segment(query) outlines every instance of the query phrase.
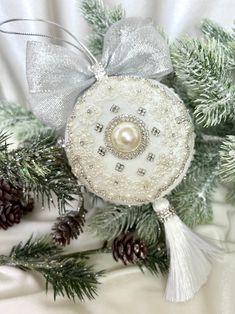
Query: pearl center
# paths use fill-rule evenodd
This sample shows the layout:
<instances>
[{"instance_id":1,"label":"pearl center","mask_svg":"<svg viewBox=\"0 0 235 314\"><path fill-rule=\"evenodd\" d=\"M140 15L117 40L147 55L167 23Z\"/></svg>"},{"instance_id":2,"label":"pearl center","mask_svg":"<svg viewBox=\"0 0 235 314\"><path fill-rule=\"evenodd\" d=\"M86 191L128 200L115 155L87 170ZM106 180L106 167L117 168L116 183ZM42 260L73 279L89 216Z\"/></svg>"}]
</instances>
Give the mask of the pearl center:
<instances>
[{"instance_id":1,"label":"pearl center","mask_svg":"<svg viewBox=\"0 0 235 314\"><path fill-rule=\"evenodd\" d=\"M141 142L141 131L139 127L135 123L131 122L120 122L112 131L111 138L112 144L115 149L120 152L126 153L135 151L137 149Z\"/></svg>"}]
</instances>

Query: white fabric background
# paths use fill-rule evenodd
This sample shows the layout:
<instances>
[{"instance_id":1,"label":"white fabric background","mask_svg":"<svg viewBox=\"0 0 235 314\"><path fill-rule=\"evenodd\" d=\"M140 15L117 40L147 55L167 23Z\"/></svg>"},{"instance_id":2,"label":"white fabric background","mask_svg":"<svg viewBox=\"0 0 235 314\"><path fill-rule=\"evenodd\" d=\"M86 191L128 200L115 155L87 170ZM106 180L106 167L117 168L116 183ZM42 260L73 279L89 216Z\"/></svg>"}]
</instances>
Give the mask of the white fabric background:
<instances>
[{"instance_id":1,"label":"white fabric background","mask_svg":"<svg viewBox=\"0 0 235 314\"><path fill-rule=\"evenodd\" d=\"M108 255L95 257L95 262L99 268L107 268L108 272L100 287L99 296L95 301L83 303L78 302L74 304L61 298L54 304L52 294L45 296L42 278L37 276L7 267L0 267L0 312L11 314L20 312L26 314L31 313L46 314L50 313L111 314L153 314L157 313L166 314L233 314L235 310L234 292L235 288L235 256L234 252L235 236L235 210L231 206L223 204L224 192L221 188L215 192L214 211L215 217L212 225L199 227L198 231L212 238L224 243L224 248L230 253L224 254L222 259L214 264L213 270L208 282L190 302L183 304L171 304L164 301L163 291L165 283L163 278L156 278L149 275L143 276L138 269L134 267L124 268L119 264L113 262L112 258ZM208 17L217 21L227 28L231 28L233 23L235 8L235 0L140 0L136 1L126 0L118 1L106 0L105 3L112 4L122 3L127 12L127 16L139 15L143 17L152 17L154 21L164 28L172 41L183 34L198 35L197 28L202 18ZM44 18L61 23L85 42L89 30L79 11L79 1L73 0L0 0L0 20L16 17ZM25 47L26 39L17 37L0 35L0 74L1 91L0 96L27 106L27 89L25 75ZM57 212L56 208L49 211L39 207L19 225L5 232L0 229L0 254L9 252L10 248L21 239L27 239L33 232L39 234L49 231ZM98 246L98 240L85 233L78 241L72 243L70 250L87 249ZM38 31L38 25L31 24L23 27L17 26L17 30ZM41 31L50 32L49 27L40 27Z\"/></svg>"}]
</instances>

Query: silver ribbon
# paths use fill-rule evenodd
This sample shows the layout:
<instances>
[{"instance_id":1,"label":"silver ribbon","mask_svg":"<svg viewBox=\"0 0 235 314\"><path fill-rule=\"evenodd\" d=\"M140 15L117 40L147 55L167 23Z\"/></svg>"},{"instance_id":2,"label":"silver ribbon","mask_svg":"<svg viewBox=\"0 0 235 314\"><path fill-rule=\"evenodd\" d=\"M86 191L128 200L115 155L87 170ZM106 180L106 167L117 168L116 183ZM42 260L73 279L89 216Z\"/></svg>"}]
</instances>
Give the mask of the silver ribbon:
<instances>
[{"instance_id":1,"label":"silver ribbon","mask_svg":"<svg viewBox=\"0 0 235 314\"><path fill-rule=\"evenodd\" d=\"M159 79L172 71L172 68L169 51L167 44L163 37L157 32L153 24L149 19L131 18L126 18L112 25L107 32L104 39L103 53L99 64L92 64L82 55L76 53L66 48L57 45L46 43L29 41L27 47L27 77L29 86L31 106L34 114L46 124L58 129L63 128L67 121L79 96L98 79L105 75L111 76L115 75L124 75L139 76L144 78Z\"/></svg>"}]
</instances>

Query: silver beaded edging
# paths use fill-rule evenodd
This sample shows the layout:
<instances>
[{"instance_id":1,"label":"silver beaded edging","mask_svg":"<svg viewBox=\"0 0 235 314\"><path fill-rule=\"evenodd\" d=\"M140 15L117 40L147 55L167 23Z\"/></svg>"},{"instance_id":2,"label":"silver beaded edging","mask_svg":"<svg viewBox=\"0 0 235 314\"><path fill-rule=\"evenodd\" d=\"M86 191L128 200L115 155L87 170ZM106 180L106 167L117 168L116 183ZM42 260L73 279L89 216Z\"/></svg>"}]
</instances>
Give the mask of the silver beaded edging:
<instances>
[{"instance_id":1,"label":"silver beaded edging","mask_svg":"<svg viewBox=\"0 0 235 314\"><path fill-rule=\"evenodd\" d=\"M156 212L157 216L161 223L164 223L170 218L176 214L175 210L171 205L170 207Z\"/></svg>"}]
</instances>

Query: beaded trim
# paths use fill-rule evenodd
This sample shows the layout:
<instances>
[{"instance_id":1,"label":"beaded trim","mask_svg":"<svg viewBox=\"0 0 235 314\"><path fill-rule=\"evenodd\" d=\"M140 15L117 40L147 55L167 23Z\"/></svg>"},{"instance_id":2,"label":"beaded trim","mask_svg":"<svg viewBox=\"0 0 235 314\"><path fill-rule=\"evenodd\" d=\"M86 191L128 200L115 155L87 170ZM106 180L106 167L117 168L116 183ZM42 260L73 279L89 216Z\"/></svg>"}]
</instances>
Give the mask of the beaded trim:
<instances>
[{"instance_id":1,"label":"beaded trim","mask_svg":"<svg viewBox=\"0 0 235 314\"><path fill-rule=\"evenodd\" d=\"M171 205L170 207L156 212L157 216L161 223L165 223L168 220L173 216L176 214L175 210Z\"/></svg>"}]
</instances>

